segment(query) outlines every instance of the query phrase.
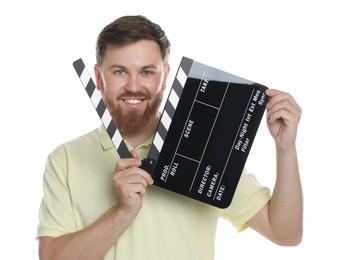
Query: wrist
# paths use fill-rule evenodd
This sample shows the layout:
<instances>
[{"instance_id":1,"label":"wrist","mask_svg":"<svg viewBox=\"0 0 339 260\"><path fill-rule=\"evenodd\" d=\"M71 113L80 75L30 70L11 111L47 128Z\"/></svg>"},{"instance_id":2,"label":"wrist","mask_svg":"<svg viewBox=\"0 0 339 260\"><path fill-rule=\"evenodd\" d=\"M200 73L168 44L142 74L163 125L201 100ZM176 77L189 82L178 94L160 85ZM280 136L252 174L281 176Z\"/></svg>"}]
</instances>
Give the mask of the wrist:
<instances>
[{"instance_id":1,"label":"wrist","mask_svg":"<svg viewBox=\"0 0 339 260\"><path fill-rule=\"evenodd\" d=\"M291 152L296 151L296 143L295 141L285 142L282 141L278 139L276 140L275 141L276 150L282 152Z\"/></svg>"},{"instance_id":2,"label":"wrist","mask_svg":"<svg viewBox=\"0 0 339 260\"><path fill-rule=\"evenodd\" d=\"M277 161L281 163L283 162L289 164L297 160L297 150L295 145L290 146L280 147L278 146L276 147L276 151Z\"/></svg>"},{"instance_id":3,"label":"wrist","mask_svg":"<svg viewBox=\"0 0 339 260\"><path fill-rule=\"evenodd\" d=\"M126 220L130 222L132 222L134 218L138 215L139 211L139 209L132 208L124 206L123 206L119 204L119 205L116 206L115 210L118 218L120 218Z\"/></svg>"}]
</instances>

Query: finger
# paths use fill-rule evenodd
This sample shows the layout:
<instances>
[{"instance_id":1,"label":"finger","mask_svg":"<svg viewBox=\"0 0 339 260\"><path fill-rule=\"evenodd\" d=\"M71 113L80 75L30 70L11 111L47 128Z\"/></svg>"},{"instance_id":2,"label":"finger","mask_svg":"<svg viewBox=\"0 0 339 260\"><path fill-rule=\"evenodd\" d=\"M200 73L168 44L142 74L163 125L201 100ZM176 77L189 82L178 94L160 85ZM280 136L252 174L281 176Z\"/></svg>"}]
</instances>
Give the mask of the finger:
<instances>
[{"instance_id":1,"label":"finger","mask_svg":"<svg viewBox=\"0 0 339 260\"><path fill-rule=\"evenodd\" d=\"M129 174L126 172L122 173L122 174L114 176L114 180L118 185L121 184L141 184L145 187L149 186L148 185L148 181L145 177L140 174L134 174L136 173Z\"/></svg>"},{"instance_id":2,"label":"finger","mask_svg":"<svg viewBox=\"0 0 339 260\"><path fill-rule=\"evenodd\" d=\"M270 97L270 99L266 106L269 110L275 104L280 102L283 100L288 100L301 114L302 110L301 107L299 105L295 100L289 93L280 91L275 89L267 89L265 92L266 95Z\"/></svg>"},{"instance_id":3,"label":"finger","mask_svg":"<svg viewBox=\"0 0 339 260\"><path fill-rule=\"evenodd\" d=\"M277 103L275 103L272 107L267 109L267 117L270 118L272 117L272 114L277 112L281 110L284 110L294 115L298 118L300 118L301 113L300 113L299 109L290 102L290 100L283 99Z\"/></svg>"},{"instance_id":4,"label":"finger","mask_svg":"<svg viewBox=\"0 0 339 260\"><path fill-rule=\"evenodd\" d=\"M130 152L133 158L138 159L139 159L139 157L136 151L135 150L131 150Z\"/></svg>"},{"instance_id":5,"label":"finger","mask_svg":"<svg viewBox=\"0 0 339 260\"><path fill-rule=\"evenodd\" d=\"M268 103L267 104L267 108L270 108L276 104L284 100L286 100L290 102L295 108L301 112L301 108L297 103L295 100L289 93L283 92L276 90L270 90L271 92L269 93L274 93L270 95L270 99Z\"/></svg>"},{"instance_id":6,"label":"finger","mask_svg":"<svg viewBox=\"0 0 339 260\"><path fill-rule=\"evenodd\" d=\"M140 172L145 180L147 181L148 185L152 185L154 182L154 181L150 174L147 172L143 170L140 171L142 172Z\"/></svg>"},{"instance_id":7,"label":"finger","mask_svg":"<svg viewBox=\"0 0 339 260\"><path fill-rule=\"evenodd\" d=\"M127 197L131 198L135 198L136 195L139 195L144 196L146 193L146 188L141 184L124 184L119 187L119 193L118 191L119 197L123 199Z\"/></svg>"},{"instance_id":8,"label":"finger","mask_svg":"<svg viewBox=\"0 0 339 260\"><path fill-rule=\"evenodd\" d=\"M149 175L145 170L145 174L146 173L144 177L147 179L148 184L152 185L154 181L153 180L151 177L151 175ZM134 158L138 160L139 160L139 157L136 151L134 150L132 150L130 151L133 157ZM140 160L140 165L137 167L141 166L141 162L142 163Z\"/></svg>"},{"instance_id":9,"label":"finger","mask_svg":"<svg viewBox=\"0 0 339 260\"><path fill-rule=\"evenodd\" d=\"M142 186L144 185L138 184L133 184L135 185L131 185L132 194L133 193L137 193L141 195L143 197L146 193L146 187Z\"/></svg>"},{"instance_id":10,"label":"finger","mask_svg":"<svg viewBox=\"0 0 339 260\"><path fill-rule=\"evenodd\" d=\"M146 193L146 188L142 186L144 185L138 184L125 184L120 187L120 202L124 204L124 203L131 204L131 203L139 201Z\"/></svg>"},{"instance_id":11,"label":"finger","mask_svg":"<svg viewBox=\"0 0 339 260\"><path fill-rule=\"evenodd\" d=\"M285 109L280 109L274 112L270 112L268 116L267 115L267 119L269 123L273 123L277 120L283 120L286 125L288 125L297 124L300 118L300 114L298 113L292 113L289 111Z\"/></svg>"},{"instance_id":12,"label":"finger","mask_svg":"<svg viewBox=\"0 0 339 260\"><path fill-rule=\"evenodd\" d=\"M288 121L288 116L285 114L287 114L286 110L285 110L282 109L278 110L274 112L268 114L267 119L269 123L274 123L276 120L281 119Z\"/></svg>"},{"instance_id":13,"label":"finger","mask_svg":"<svg viewBox=\"0 0 339 260\"><path fill-rule=\"evenodd\" d=\"M134 166L120 171L116 171L114 175L113 176L113 180L116 182L121 182L121 181L133 183L133 180L135 184L136 182L137 184L138 180L142 180L146 182L145 186L152 185L154 181L153 180L149 173L148 173L140 168Z\"/></svg>"},{"instance_id":14,"label":"finger","mask_svg":"<svg viewBox=\"0 0 339 260\"><path fill-rule=\"evenodd\" d=\"M125 158L118 160L116 166L116 171L122 171L129 168L134 167L138 167L142 164L141 163L140 159L136 158Z\"/></svg>"}]
</instances>

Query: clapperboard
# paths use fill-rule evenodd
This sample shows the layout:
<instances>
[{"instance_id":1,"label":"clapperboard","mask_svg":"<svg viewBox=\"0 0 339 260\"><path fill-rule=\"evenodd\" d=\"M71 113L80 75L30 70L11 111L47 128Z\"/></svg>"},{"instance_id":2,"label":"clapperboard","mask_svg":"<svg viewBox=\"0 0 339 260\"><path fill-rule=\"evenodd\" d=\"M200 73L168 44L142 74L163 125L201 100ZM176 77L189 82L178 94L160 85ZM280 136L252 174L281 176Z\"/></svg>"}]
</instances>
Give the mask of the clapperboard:
<instances>
[{"instance_id":1,"label":"clapperboard","mask_svg":"<svg viewBox=\"0 0 339 260\"><path fill-rule=\"evenodd\" d=\"M262 85L187 58L183 56L167 100L147 158L142 161L142 168L151 174L155 185L171 191L220 208L227 208L231 202L246 161L263 115L268 98L263 92L268 88ZM82 60L82 59L74 61L73 65L105 128L121 158L131 157L126 145L103 102L102 98Z\"/></svg>"}]
</instances>

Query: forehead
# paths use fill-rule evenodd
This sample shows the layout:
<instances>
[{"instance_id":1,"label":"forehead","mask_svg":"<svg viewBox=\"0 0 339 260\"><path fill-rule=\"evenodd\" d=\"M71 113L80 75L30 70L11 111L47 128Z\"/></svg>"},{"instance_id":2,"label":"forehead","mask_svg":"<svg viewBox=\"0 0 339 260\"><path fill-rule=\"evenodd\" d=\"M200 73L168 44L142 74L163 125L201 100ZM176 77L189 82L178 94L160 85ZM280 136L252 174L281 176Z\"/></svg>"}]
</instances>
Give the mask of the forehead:
<instances>
[{"instance_id":1,"label":"forehead","mask_svg":"<svg viewBox=\"0 0 339 260\"><path fill-rule=\"evenodd\" d=\"M104 66L110 66L113 64L118 64L123 65L127 67L132 66L145 66L145 64L162 65L163 62L159 45L155 41L149 40L141 40L134 42L130 43L120 46L110 45L106 50L103 62Z\"/></svg>"}]
</instances>

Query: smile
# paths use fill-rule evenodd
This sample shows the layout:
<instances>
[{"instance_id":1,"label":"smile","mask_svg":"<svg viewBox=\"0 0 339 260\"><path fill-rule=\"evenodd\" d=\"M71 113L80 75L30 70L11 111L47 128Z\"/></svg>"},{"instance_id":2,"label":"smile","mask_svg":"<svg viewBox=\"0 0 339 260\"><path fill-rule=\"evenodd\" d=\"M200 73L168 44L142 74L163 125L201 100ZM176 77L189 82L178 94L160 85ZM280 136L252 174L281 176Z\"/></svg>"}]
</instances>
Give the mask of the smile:
<instances>
[{"instance_id":1,"label":"smile","mask_svg":"<svg viewBox=\"0 0 339 260\"><path fill-rule=\"evenodd\" d=\"M124 102L131 104L138 104L142 102L144 100L142 99L124 99Z\"/></svg>"}]
</instances>

